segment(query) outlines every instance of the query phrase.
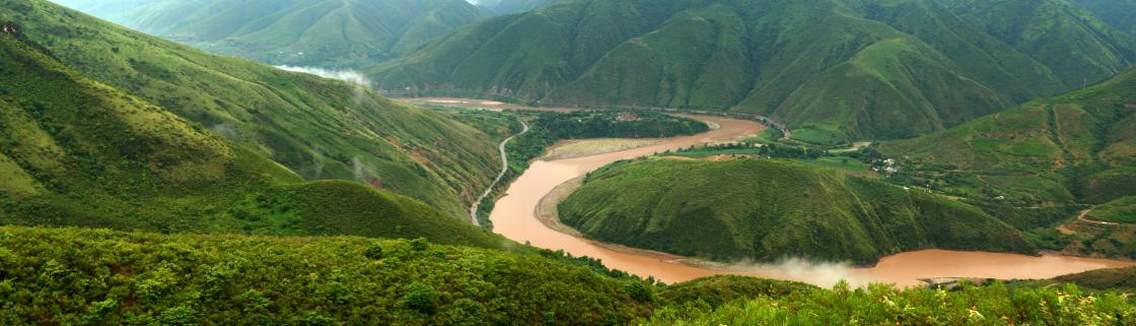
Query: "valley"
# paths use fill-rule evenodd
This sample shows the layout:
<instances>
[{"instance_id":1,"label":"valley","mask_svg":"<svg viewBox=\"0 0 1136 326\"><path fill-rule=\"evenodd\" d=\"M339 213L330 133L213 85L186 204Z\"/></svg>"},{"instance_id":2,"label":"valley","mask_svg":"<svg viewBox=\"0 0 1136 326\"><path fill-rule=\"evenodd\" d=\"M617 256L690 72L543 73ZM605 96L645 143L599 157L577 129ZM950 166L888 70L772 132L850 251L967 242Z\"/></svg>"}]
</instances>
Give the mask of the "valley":
<instances>
[{"instance_id":1,"label":"valley","mask_svg":"<svg viewBox=\"0 0 1136 326\"><path fill-rule=\"evenodd\" d=\"M613 162L694 146L738 140L760 133L765 127L755 122L708 116L689 116L718 127L700 135L661 139L656 143L636 148L573 158L535 161L509 186L505 195L497 201L490 215L495 232L515 241L550 250L562 250L570 255L592 257L603 262L606 267L669 282L682 282L713 275L736 274L806 282L827 287L842 279L862 285L872 282L883 282L906 286L923 285L922 279L953 277L1005 279L1042 279L1097 269L1125 267L1135 265L1128 261L1074 257L1049 254L1038 256L1014 254L937 250L914 251L883 257L875 267L855 267L850 264L796 261L785 264L723 264L587 239L572 230L556 226L538 216L555 210L555 203L575 189L561 187ZM449 99L448 104L471 104L478 100Z\"/></svg>"},{"instance_id":2,"label":"valley","mask_svg":"<svg viewBox=\"0 0 1136 326\"><path fill-rule=\"evenodd\" d=\"M1136 37L1135 0L239 0L0 0L0 325L1136 325Z\"/></svg>"}]
</instances>

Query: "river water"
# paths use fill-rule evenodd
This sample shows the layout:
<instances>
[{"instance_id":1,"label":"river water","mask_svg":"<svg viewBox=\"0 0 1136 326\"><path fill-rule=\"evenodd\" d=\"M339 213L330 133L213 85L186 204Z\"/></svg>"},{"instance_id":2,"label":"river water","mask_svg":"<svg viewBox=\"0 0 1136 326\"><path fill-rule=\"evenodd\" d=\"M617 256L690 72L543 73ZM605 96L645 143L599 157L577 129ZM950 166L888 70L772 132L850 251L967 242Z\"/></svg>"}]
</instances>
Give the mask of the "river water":
<instances>
[{"instance_id":1,"label":"river water","mask_svg":"<svg viewBox=\"0 0 1136 326\"><path fill-rule=\"evenodd\" d=\"M858 285L874 282L885 282L905 286L918 285L921 278L954 277L970 277L1008 279L1039 279L1096 269L1130 266L1130 262L1111 260L1061 256L1031 256L995 253L928 250L903 253L883 258L877 266L870 268L855 268L843 264L819 263L792 260L777 264L738 264L726 266L698 263L683 257L603 243L559 232L547 226L536 217L536 210L541 199L559 185L582 176L612 162L700 144L735 140L760 132L764 127L755 122L716 117L694 116L717 127L701 135L670 138L653 146L583 157L550 161L535 161L508 189L507 194L498 200L490 216L495 231L513 240L552 250L563 250L573 255L597 258L610 268L626 271L644 277L651 276L667 282L678 282L719 274L738 274L806 282L823 286L829 286L842 279Z\"/></svg>"}]
</instances>

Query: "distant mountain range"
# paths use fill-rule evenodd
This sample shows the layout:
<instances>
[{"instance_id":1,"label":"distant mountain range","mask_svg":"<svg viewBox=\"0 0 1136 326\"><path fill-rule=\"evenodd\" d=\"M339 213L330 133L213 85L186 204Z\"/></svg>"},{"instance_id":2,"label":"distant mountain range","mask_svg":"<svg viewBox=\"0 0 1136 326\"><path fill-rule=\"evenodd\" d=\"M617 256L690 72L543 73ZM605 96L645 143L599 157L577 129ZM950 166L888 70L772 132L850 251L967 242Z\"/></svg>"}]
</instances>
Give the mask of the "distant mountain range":
<instances>
[{"instance_id":1,"label":"distant mountain range","mask_svg":"<svg viewBox=\"0 0 1136 326\"><path fill-rule=\"evenodd\" d=\"M1062 0L1020 1L903 0L893 1L820 0L788 3L766 0L722 1L628 1L564 0L531 12L484 21L458 31L404 57L366 70L382 88L393 94L496 97L555 105L667 107L752 112L771 116L795 128L794 137L819 144L870 138L903 138L940 130L1039 96L1050 95L1105 79L1131 64L1136 57L1135 37L1097 19L1088 11Z\"/></svg>"},{"instance_id":2,"label":"distant mountain range","mask_svg":"<svg viewBox=\"0 0 1136 326\"><path fill-rule=\"evenodd\" d=\"M382 62L414 50L433 38L445 35L459 27L487 17L488 12L463 0L261 0L239 1L195 0L56 0L62 4L140 31L185 43L216 52L241 56L278 65L290 65L347 68Z\"/></svg>"}]
</instances>

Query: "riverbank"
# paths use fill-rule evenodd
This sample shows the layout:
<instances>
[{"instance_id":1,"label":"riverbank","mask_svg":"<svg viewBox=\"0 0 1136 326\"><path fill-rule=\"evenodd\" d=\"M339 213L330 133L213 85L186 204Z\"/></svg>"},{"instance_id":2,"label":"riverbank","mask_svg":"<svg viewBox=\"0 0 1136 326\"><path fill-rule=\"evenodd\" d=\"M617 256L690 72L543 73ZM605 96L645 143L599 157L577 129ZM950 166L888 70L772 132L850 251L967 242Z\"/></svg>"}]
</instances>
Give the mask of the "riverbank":
<instances>
[{"instance_id":1,"label":"riverbank","mask_svg":"<svg viewBox=\"0 0 1136 326\"><path fill-rule=\"evenodd\" d=\"M480 208L482 202L492 194L497 186L502 180L507 173L509 169L508 155L506 149L508 143L517 137L526 134L530 129L529 125L523 121L520 121L523 127L522 131L505 139L499 144L498 149L502 164L502 168L500 172L494 180L478 198L472 203L469 211L470 213L471 221L474 225L481 226L478 216Z\"/></svg>"},{"instance_id":2,"label":"riverbank","mask_svg":"<svg viewBox=\"0 0 1136 326\"><path fill-rule=\"evenodd\" d=\"M922 279L968 277L1002 279L1039 279L1096 269L1131 266L1132 262L1087 258L1047 255L1039 256L936 250L913 251L885 257L874 267L860 268L840 263L821 263L790 259L776 264L719 264L678 256L609 244L583 238L574 230L559 223L554 214L556 203L573 190L573 182L589 172L615 161L634 158L693 145L732 140L758 133L763 127L752 122L716 117L692 116L697 119L715 124L719 127L702 135L664 139L661 143L646 147L561 160L537 161L510 185L507 194L500 199L490 217L495 226L495 231L513 240L552 250L562 250L576 256L587 256L599 259L607 266L645 277L650 276L669 282L679 282L712 275L733 274L798 281L827 286L844 279L857 286L879 281L903 286L923 285Z\"/></svg>"}]
</instances>

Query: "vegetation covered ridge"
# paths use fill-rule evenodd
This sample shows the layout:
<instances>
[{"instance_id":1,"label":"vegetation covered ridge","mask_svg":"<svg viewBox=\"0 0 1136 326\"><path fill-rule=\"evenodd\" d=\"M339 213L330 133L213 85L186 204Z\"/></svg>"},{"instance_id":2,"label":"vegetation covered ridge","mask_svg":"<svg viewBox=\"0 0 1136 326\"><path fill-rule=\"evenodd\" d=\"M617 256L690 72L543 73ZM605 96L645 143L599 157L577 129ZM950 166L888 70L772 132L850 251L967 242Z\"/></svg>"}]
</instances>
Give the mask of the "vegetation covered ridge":
<instances>
[{"instance_id":1,"label":"vegetation covered ridge","mask_svg":"<svg viewBox=\"0 0 1136 326\"><path fill-rule=\"evenodd\" d=\"M58 3L142 32L189 44L208 51L239 56L275 65L308 66L327 68L356 68L389 60L414 50L436 37L442 36L467 24L489 17L489 13L464 0L313 0L279 1L162 0L148 1L126 0L57 0Z\"/></svg>"},{"instance_id":2,"label":"vegetation covered ridge","mask_svg":"<svg viewBox=\"0 0 1136 326\"><path fill-rule=\"evenodd\" d=\"M877 180L849 175L810 164L780 159L743 159L719 161L669 159L665 157L619 162L589 174L580 188L559 205L561 220L590 238L637 247L724 261L748 260L771 261L792 257L831 261L849 261L862 264L873 263L880 257L904 251L929 248L1022 252L1030 253L1036 250L1020 231L975 207L932 194L909 190Z\"/></svg>"},{"instance_id":3,"label":"vegetation covered ridge","mask_svg":"<svg viewBox=\"0 0 1136 326\"><path fill-rule=\"evenodd\" d=\"M352 181L306 181L285 167L223 139L209 131L137 96L91 79L59 62L50 52L18 33L0 33L0 94L0 200L0 224L106 227L127 230L272 234L327 234L413 238L424 237L436 242L484 247L502 247L506 240L444 215L419 201Z\"/></svg>"},{"instance_id":4,"label":"vegetation covered ridge","mask_svg":"<svg viewBox=\"0 0 1136 326\"><path fill-rule=\"evenodd\" d=\"M468 203L475 199L475 189L483 189L491 180L497 160L494 145L482 132L432 113L400 105L359 86L304 74L292 73L240 59L210 55L168 41L134 32L42 0L0 2L0 20L19 25L27 39L41 45L63 64L86 77L115 88L160 107L188 121L196 127L222 137L241 149L272 159L308 180L343 179L360 181L424 201L456 219L463 216Z\"/></svg>"},{"instance_id":5,"label":"vegetation covered ridge","mask_svg":"<svg viewBox=\"0 0 1136 326\"><path fill-rule=\"evenodd\" d=\"M932 0L874 1L828 0L805 4L763 0L725 1L628 1L566 0L530 12L487 20L447 35L402 58L366 69L381 89L391 94L508 98L545 105L670 107L697 110L724 110L762 114L787 124L797 139L824 144L869 139L899 139L941 130L1041 95L1050 95L1107 78L1136 60L1136 38L1107 25L1077 5L1059 0L1034 1L1027 4Z\"/></svg>"},{"instance_id":6,"label":"vegetation covered ridge","mask_svg":"<svg viewBox=\"0 0 1136 326\"><path fill-rule=\"evenodd\" d=\"M1136 195L1136 88L1136 69L1128 69L1111 79L1084 89L1053 97L1041 99L940 132L913 139L881 143L879 149L884 155L896 158L903 171L895 176L895 182L928 188L977 201L1009 222L1046 240L1048 249L1075 254L1100 254L1116 257L1136 257L1136 227L1078 222L1077 215L1087 209L1089 218L1117 222L1126 221L1131 214L1131 196ZM1060 226L1067 231L1063 233L1056 229Z\"/></svg>"},{"instance_id":7,"label":"vegetation covered ridge","mask_svg":"<svg viewBox=\"0 0 1136 326\"><path fill-rule=\"evenodd\" d=\"M881 285L853 289L841 284L829 290L798 283L733 276L719 276L670 285L623 276L583 260L548 251L529 253L439 245L422 240L383 240L349 237L275 237L227 235L167 235L70 228L57 229L2 226L0 234L0 323L117 324L123 325L216 323L333 325L343 323L427 325L549 324L560 325L595 324L834 324L853 323L952 325L966 323L1011 324L1055 322L1074 324L1128 324L1136 319L1136 307L1119 292L1083 290L1073 285L1047 286L1038 282L966 286L955 292L920 288L902 289Z\"/></svg>"}]
</instances>

